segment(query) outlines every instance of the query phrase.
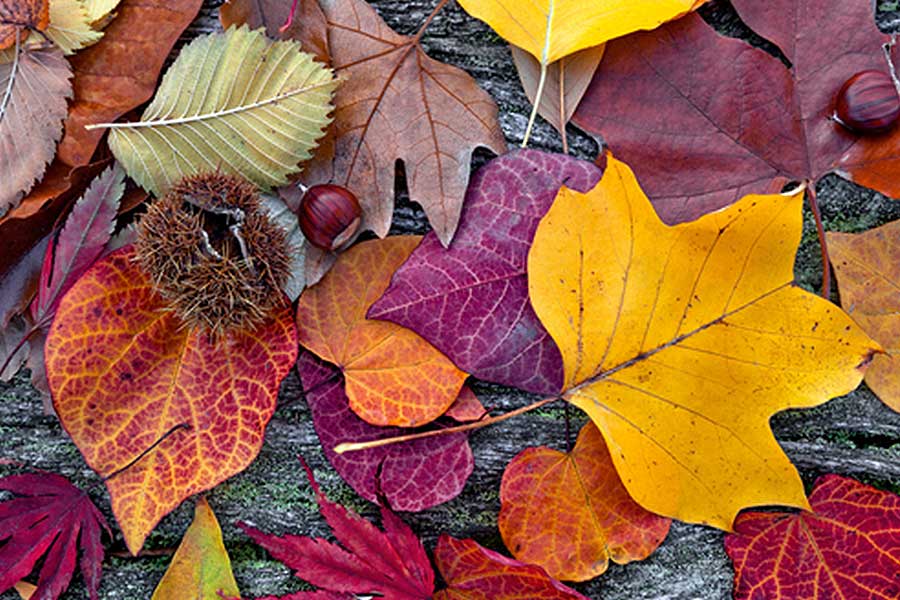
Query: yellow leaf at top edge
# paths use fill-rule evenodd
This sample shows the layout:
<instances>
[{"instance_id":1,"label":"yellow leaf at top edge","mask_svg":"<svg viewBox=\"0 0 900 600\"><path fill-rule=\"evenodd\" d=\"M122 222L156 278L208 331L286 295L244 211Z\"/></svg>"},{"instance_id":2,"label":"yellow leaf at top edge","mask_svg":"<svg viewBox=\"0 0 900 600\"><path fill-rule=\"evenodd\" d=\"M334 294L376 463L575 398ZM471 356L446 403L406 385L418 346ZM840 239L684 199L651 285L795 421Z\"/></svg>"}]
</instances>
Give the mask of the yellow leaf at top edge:
<instances>
[{"instance_id":1,"label":"yellow leaf at top edge","mask_svg":"<svg viewBox=\"0 0 900 600\"><path fill-rule=\"evenodd\" d=\"M93 29L83 0L49 0L50 23L44 34L63 50L64 54L69 55L80 49L95 43L102 38L103 33Z\"/></svg>"},{"instance_id":2,"label":"yellow leaf at top edge","mask_svg":"<svg viewBox=\"0 0 900 600\"><path fill-rule=\"evenodd\" d=\"M83 0L85 4L86 12L90 23L95 24L109 15L117 7L121 0Z\"/></svg>"},{"instance_id":3,"label":"yellow leaf at top edge","mask_svg":"<svg viewBox=\"0 0 900 600\"><path fill-rule=\"evenodd\" d=\"M587 195L563 188L539 226L528 259L529 294L535 311L561 350L565 369L564 398L586 411L603 434L619 474L633 498L651 512L729 530L738 511L746 507L775 504L807 508L802 481L769 430L769 417L784 409L814 406L856 388L877 346L840 308L794 285L793 265L802 230L802 188L785 195L750 195L728 208L670 228L661 222L627 166L610 157L602 180Z\"/></svg>"},{"instance_id":4,"label":"yellow leaf at top edge","mask_svg":"<svg viewBox=\"0 0 900 600\"><path fill-rule=\"evenodd\" d=\"M707 0L609 0L590 2L573 0L458 0L464 9L473 16L487 23L503 38L533 55L542 64L548 64L575 52L639 30L649 30L698 8Z\"/></svg>"},{"instance_id":5,"label":"yellow leaf at top edge","mask_svg":"<svg viewBox=\"0 0 900 600\"><path fill-rule=\"evenodd\" d=\"M151 600L222 600L219 591L226 597L239 597L240 593L232 572L230 560L224 545L221 530L217 520L205 498L201 498L197 503L193 520L181 542L166 572L154 592Z\"/></svg>"}]
</instances>

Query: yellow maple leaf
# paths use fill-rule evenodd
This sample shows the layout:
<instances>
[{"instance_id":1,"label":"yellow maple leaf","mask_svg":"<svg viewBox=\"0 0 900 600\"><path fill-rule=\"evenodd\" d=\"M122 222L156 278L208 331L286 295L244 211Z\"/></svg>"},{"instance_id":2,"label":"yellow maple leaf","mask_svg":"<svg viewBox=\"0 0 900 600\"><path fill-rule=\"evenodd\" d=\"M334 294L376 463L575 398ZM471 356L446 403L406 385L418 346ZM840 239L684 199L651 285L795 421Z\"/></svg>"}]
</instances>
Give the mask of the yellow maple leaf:
<instances>
[{"instance_id":1,"label":"yellow maple leaf","mask_svg":"<svg viewBox=\"0 0 900 600\"><path fill-rule=\"evenodd\" d=\"M813 406L855 389L878 346L840 308L794 285L792 264L801 235L802 188L785 195L750 195L724 210L673 227L662 224L627 166L610 157L603 179L587 195L563 188L539 226L528 259L529 292L535 311L562 351L565 371L564 398L587 412L604 435L617 470L633 499L656 514L728 529L742 507L776 504L808 508L801 480L769 430L768 419L779 410Z\"/></svg>"}]
</instances>

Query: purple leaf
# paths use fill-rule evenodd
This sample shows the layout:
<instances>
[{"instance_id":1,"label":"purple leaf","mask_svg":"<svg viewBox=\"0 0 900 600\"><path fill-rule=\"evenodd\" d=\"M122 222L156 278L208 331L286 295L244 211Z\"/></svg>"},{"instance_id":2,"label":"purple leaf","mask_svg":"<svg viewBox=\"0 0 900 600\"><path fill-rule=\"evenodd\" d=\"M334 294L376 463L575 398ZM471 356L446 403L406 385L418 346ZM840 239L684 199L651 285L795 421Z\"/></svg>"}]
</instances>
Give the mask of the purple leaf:
<instances>
[{"instance_id":1,"label":"purple leaf","mask_svg":"<svg viewBox=\"0 0 900 600\"><path fill-rule=\"evenodd\" d=\"M370 309L367 317L391 321L415 331L448 356L459 368L479 378L546 395L559 393L564 379L560 352L537 318L529 302L526 274L527 254L540 218L547 212L562 184L585 193L599 181L603 171L591 163L569 157L532 150L518 150L494 159L477 172L469 186L458 231L450 247L444 250L435 234L430 232L395 275L386 293Z\"/></svg>"},{"instance_id":2,"label":"purple leaf","mask_svg":"<svg viewBox=\"0 0 900 600\"><path fill-rule=\"evenodd\" d=\"M421 511L452 499L460 493L475 465L466 433L457 433L338 455L332 450L338 443L352 441L365 441L406 434L410 431L401 428L372 426L358 417L350 410L340 370L305 351L298 360L298 370L313 417L313 423L328 459L344 480L363 497L376 503L381 494L395 511Z\"/></svg>"},{"instance_id":3,"label":"purple leaf","mask_svg":"<svg viewBox=\"0 0 900 600\"><path fill-rule=\"evenodd\" d=\"M45 255L36 299L32 305L32 315L37 326L45 325L52 317L63 295L95 260L100 257L112 233L119 203L125 188L124 179L125 173L116 162L94 179L84 194L75 204L60 233L49 245Z\"/></svg>"}]
</instances>

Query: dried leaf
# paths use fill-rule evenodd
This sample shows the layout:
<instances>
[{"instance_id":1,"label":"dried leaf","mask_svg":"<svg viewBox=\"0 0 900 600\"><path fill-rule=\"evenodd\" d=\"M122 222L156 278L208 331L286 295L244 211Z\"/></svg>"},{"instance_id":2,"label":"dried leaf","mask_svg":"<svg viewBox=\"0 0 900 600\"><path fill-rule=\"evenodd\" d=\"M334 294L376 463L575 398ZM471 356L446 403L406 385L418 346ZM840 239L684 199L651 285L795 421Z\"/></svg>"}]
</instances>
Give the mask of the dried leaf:
<instances>
[{"instance_id":1,"label":"dried leaf","mask_svg":"<svg viewBox=\"0 0 900 600\"><path fill-rule=\"evenodd\" d=\"M238 524L254 541L295 572L297 576L325 590L337 592L376 594L388 600L425 600L430 598L434 585L434 574L424 548L409 527L386 507L381 509L383 532L357 514L330 500L319 489L308 466L304 463L308 478L315 494L320 510L340 545L321 539L293 535L277 536L264 533L243 523Z\"/></svg>"},{"instance_id":2,"label":"dried leaf","mask_svg":"<svg viewBox=\"0 0 900 600\"><path fill-rule=\"evenodd\" d=\"M7 48L14 47L18 38L21 44L28 35L27 30L32 29L40 31L45 30L49 23L49 7L48 0L0 0L0 50Z\"/></svg>"},{"instance_id":3,"label":"dried leaf","mask_svg":"<svg viewBox=\"0 0 900 600\"><path fill-rule=\"evenodd\" d=\"M548 65L546 75L546 79L537 112L565 137L565 127L571 119L587 88L604 54L605 46L601 45L581 50ZM513 45L511 51L523 88L530 102L534 104L537 97L540 80L541 64L527 52Z\"/></svg>"},{"instance_id":4,"label":"dried leaf","mask_svg":"<svg viewBox=\"0 0 900 600\"><path fill-rule=\"evenodd\" d=\"M395 274L387 291L369 310L370 318L389 320L417 332L464 370L479 378L546 395L558 393L563 383L562 363L559 351L537 318L529 303L526 273L527 254L540 218L547 212L561 184L580 191L588 191L599 181L602 171L586 161L532 150L518 150L493 160L476 173L468 190L459 230L451 247L444 249L434 233L429 233Z\"/></svg>"},{"instance_id":5,"label":"dried leaf","mask_svg":"<svg viewBox=\"0 0 900 600\"><path fill-rule=\"evenodd\" d=\"M18 581L29 574L40 557L44 556L34 597L51 600L59 597L68 586L75 569L77 553L81 552L80 570L91 599L96 600L104 551L101 542L102 530L110 533L104 517L85 492L71 484L68 479L53 473L42 472L6 476L0 479L0 489L14 493L13 499L0 503L0 541L6 540L0 548L0 593L12 588Z\"/></svg>"},{"instance_id":6,"label":"dried leaf","mask_svg":"<svg viewBox=\"0 0 900 600\"><path fill-rule=\"evenodd\" d=\"M774 504L807 508L802 481L769 430L769 418L780 410L813 406L854 389L861 381L866 365L880 348L837 307L793 284L793 258L801 237L803 188L785 195L748 196L727 209L679 226L663 225L627 166L608 156L603 180L586 195L563 188L538 227L528 259L529 292L533 308L562 351L566 376L563 397L588 413L605 438L618 472L630 495L643 507L658 514L730 530L735 514L744 507Z\"/></svg>"},{"instance_id":7,"label":"dried leaf","mask_svg":"<svg viewBox=\"0 0 900 600\"><path fill-rule=\"evenodd\" d=\"M282 199L265 193L262 197L262 205L271 219L287 232L287 241L291 249L291 255L290 276L284 290L291 302L295 301L306 287L306 254L310 247L299 228L298 220L296 215Z\"/></svg>"},{"instance_id":8,"label":"dried leaf","mask_svg":"<svg viewBox=\"0 0 900 600\"><path fill-rule=\"evenodd\" d=\"M740 515L735 524L735 532L725 537L725 548L735 567L734 600L766 599L770 600L891 599L900 597L900 542L896 534L900 526L900 497L836 475L825 475L817 480L809 499L812 512L750 512Z\"/></svg>"},{"instance_id":9,"label":"dried leaf","mask_svg":"<svg viewBox=\"0 0 900 600\"><path fill-rule=\"evenodd\" d=\"M328 122L331 95L337 84L331 73L302 52L296 42L271 42L263 33L243 27L197 38L183 50L164 78L155 97L138 122L111 125L110 148L132 178L145 189L158 195L186 175L214 171L240 175L265 189L287 183L287 175L297 170L297 163L307 159Z\"/></svg>"},{"instance_id":10,"label":"dried leaf","mask_svg":"<svg viewBox=\"0 0 900 600\"><path fill-rule=\"evenodd\" d=\"M301 296L296 310L300 343L321 358L342 368L351 410L372 425L410 427L426 424L444 413L457 397L467 375L426 341L412 331L392 323L366 319L366 312L374 301L386 290L391 277L422 239L417 236L394 236L381 240L372 240L354 246L340 255L334 267L321 281Z\"/></svg>"},{"instance_id":11,"label":"dried leaf","mask_svg":"<svg viewBox=\"0 0 900 600\"><path fill-rule=\"evenodd\" d=\"M532 600L589 600L584 596L553 579L540 567L513 560L480 546L473 540L460 540L443 534L439 539L435 551L435 562L448 587L437 592L434 596L435 600L519 600L525 598Z\"/></svg>"},{"instance_id":12,"label":"dried leaf","mask_svg":"<svg viewBox=\"0 0 900 600\"><path fill-rule=\"evenodd\" d=\"M201 331L189 329L174 316L135 261L132 247L126 247L96 262L63 297L50 330L45 349L47 373L56 411L62 424L92 468L107 479L113 509L130 551L136 554L157 522L187 497L210 488L245 468L258 454L266 425L273 414L279 385L297 358L296 334L290 312L286 307L256 331L231 334L217 342Z\"/></svg>"},{"instance_id":13,"label":"dried leaf","mask_svg":"<svg viewBox=\"0 0 900 600\"><path fill-rule=\"evenodd\" d=\"M876 356L865 375L866 384L875 392L882 401L894 410L900 412L900 355L900 296L896 293L900 285L900 245L897 240L900 235L900 220L859 234L827 232L826 237L839 287L842 306L854 319L864 331L885 347L887 354Z\"/></svg>"},{"instance_id":14,"label":"dried leaf","mask_svg":"<svg viewBox=\"0 0 900 600\"><path fill-rule=\"evenodd\" d=\"M56 145L62 134L62 121L66 115L66 101L72 94L70 66L59 51L54 49L37 49L19 52L13 62L0 64L0 172L4 173L0 181L0 217L16 206L24 195L44 173L46 165L54 156Z\"/></svg>"},{"instance_id":15,"label":"dried leaf","mask_svg":"<svg viewBox=\"0 0 900 600\"><path fill-rule=\"evenodd\" d=\"M476 146L485 146L500 154L507 146L498 122L496 104L463 70L432 60L419 45L419 36L410 37L398 35L363 0L323 0L321 4L328 21L332 65L338 75L347 79L335 96L335 121L336 147L333 167L317 177L332 180L354 191L363 206L363 229L372 229L380 238L387 234L393 213L395 164L398 159L404 162L410 199L423 207L431 225L444 245L448 245L456 229L468 180L472 152Z\"/></svg>"},{"instance_id":16,"label":"dried leaf","mask_svg":"<svg viewBox=\"0 0 900 600\"><path fill-rule=\"evenodd\" d=\"M543 567L551 577L562 580L585 581L605 573L610 560L622 564L647 558L667 536L671 520L647 512L632 500L619 478L599 430L589 421L582 429L573 450L567 454L545 447L528 448L517 455L506 468L501 485L501 508L497 523L506 545L517 559Z\"/></svg>"},{"instance_id":17,"label":"dried leaf","mask_svg":"<svg viewBox=\"0 0 900 600\"><path fill-rule=\"evenodd\" d=\"M71 62L74 73L74 97L65 126L65 134L60 144L58 157L61 162L73 167L88 164L105 130L101 129L86 130L88 125L112 121L147 101L153 94L163 64L180 35L198 13L203 0L122 0L117 16L105 30L103 40L72 57Z\"/></svg>"},{"instance_id":18,"label":"dried leaf","mask_svg":"<svg viewBox=\"0 0 900 600\"><path fill-rule=\"evenodd\" d=\"M466 432L448 434L343 454L336 454L333 449L340 442L373 440L401 435L409 432L399 428L377 427L368 424L351 411L339 369L317 358L308 351L300 355L297 366L315 429L326 456L341 477L362 497L373 502L385 501L396 510L415 512L428 509L457 497L462 491L475 466Z\"/></svg>"},{"instance_id":19,"label":"dried leaf","mask_svg":"<svg viewBox=\"0 0 900 600\"><path fill-rule=\"evenodd\" d=\"M223 596L239 596L239 591L231 569L231 563L223 542L221 529L215 515L205 498L201 497L196 504L193 520L180 543L165 574L154 591L151 600L220 600Z\"/></svg>"},{"instance_id":20,"label":"dried leaf","mask_svg":"<svg viewBox=\"0 0 900 600\"><path fill-rule=\"evenodd\" d=\"M219 8L220 21L225 29L246 24L252 29L263 27L270 38L277 39L290 39L300 42L303 50L314 55L315 59L325 65L330 65L326 18L317 0L300 0L289 27L282 31L282 27L287 23L294 3L281 0L229 0Z\"/></svg>"}]
</instances>

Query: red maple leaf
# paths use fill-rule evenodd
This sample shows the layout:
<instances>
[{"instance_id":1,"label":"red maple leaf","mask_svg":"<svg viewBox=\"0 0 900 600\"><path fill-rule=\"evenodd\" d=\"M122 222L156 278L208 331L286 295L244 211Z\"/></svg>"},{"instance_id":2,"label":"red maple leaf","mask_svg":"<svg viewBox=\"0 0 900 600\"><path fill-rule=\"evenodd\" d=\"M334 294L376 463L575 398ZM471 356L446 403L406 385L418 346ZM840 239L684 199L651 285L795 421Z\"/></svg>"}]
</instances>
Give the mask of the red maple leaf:
<instances>
[{"instance_id":1,"label":"red maple leaf","mask_svg":"<svg viewBox=\"0 0 900 600\"><path fill-rule=\"evenodd\" d=\"M46 555L38 578L37 587L32 596L35 600L55 599L67 588L75 568L77 549L81 549L80 571L92 599L96 600L104 551L101 542L102 527L111 535L106 520L84 491L76 487L65 477L53 473L41 472L6 476L0 479L0 490L10 491L15 497L0 504L0 571L0 593L4 592L30 573L39 558Z\"/></svg>"},{"instance_id":2,"label":"red maple leaf","mask_svg":"<svg viewBox=\"0 0 900 600\"><path fill-rule=\"evenodd\" d=\"M322 512L339 544L320 539L293 535L277 536L264 533L244 523L237 523L253 540L294 571L297 576L323 589L313 592L299 592L278 598L267 596L257 600L352 600L356 594L376 595L386 600L425 600L433 597L445 600L518 600L522 598L549 600L587 600L584 596L553 579L539 566L526 564L483 548L473 540L459 540L443 534L435 552L435 559L448 586L433 596L435 574L424 548L410 528L388 508L381 509L383 531L353 512L325 497L314 480L312 470L301 460Z\"/></svg>"},{"instance_id":3,"label":"red maple leaf","mask_svg":"<svg viewBox=\"0 0 900 600\"><path fill-rule=\"evenodd\" d=\"M735 523L735 533L725 536L725 548L735 567L734 599L739 600L824 600L832 598L886 600L900 598L900 497L862 484L852 479L833 475L826 475L818 479L809 500L814 513L750 512L742 514Z\"/></svg>"},{"instance_id":4,"label":"red maple leaf","mask_svg":"<svg viewBox=\"0 0 900 600\"><path fill-rule=\"evenodd\" d=\"M434 573L423 546L410 529L390 510L382 507L383 532L366 520L326 497L315 482L311 469L301 459L321 511L340 545L322 539L291 535L281 537L264 533L244 523L237 523L254 541L266 549L273 556L295 571L298 576L318 587L337 592L362 593L378 593L387 600L418 600L431 597L434 587Z\"/></svg>"}]
</instances>

